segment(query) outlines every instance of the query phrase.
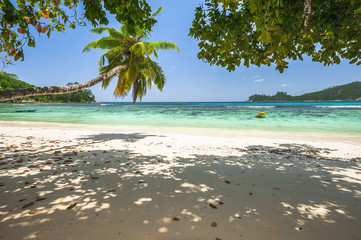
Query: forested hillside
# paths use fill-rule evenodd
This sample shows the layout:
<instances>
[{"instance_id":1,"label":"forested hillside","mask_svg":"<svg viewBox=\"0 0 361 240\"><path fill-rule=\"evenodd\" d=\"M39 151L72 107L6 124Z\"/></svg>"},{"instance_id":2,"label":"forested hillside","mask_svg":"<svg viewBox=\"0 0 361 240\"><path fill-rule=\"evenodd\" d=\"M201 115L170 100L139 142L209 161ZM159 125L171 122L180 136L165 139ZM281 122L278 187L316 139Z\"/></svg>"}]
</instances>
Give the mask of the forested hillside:
<instances>
[{"instance_id":1,"label":"forested hillside","mask_svg":"<svg viewBox=\"0 0 361 240\"><path fill-rule=\"evenodd\" d=\"M262 94L255 94L249 97L249 101L321 101L344 100L361 100L361 82L354 82L347 84L333 87L325 89L324 90L305 94L299 96L295 96L289 95L285 92L278 92L274 95L271 96Z\"/></svg>"},{"instance_id":2,"label":"forested hillside","mask_svg":"<svg viewBox=\"0 0 361 240\"><path fill-rule=\"evenodd\" d=\"M95 97L90 89L86 89L77 92L65 94L56 95L52 95L36 96L24 98L26 100L34 101L39 102L46 102L67 103L72 102L76 103L87 102L95 102ZM35 86L21 80L14 74L4 73L0 73L0 95L1 91L10 90L14 90L24 88L36 87ZM22 100L16 99L11 102L17 102ZM77 84L77 82L73 83L68 83L67 85Z\"/></svg>"}]
</instances>

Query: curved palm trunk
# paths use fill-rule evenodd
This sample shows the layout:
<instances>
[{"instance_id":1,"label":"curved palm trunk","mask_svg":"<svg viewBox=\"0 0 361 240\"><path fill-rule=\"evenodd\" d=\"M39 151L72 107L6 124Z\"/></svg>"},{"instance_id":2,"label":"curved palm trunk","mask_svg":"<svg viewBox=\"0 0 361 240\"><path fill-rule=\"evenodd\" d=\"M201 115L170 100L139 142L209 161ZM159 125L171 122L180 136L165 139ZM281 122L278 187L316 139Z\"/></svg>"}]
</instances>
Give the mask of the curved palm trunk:
<instances>
[{"instance_id":1,"label":"curved palm trunk","mask_svg":"<svg viewBox=\"0 0 361 240\"><path fill-rule=\"evenodd\" d=\"M88 88L106 79L107 79L115 74L120 70L126 67L126 65L121 65L112 69L106 73L99 76L85 83L68 86L58 86L42 87L38 87L22 89L5 91L0 91L0 101L5 101L13 99L39 95L52 95L70 93L78 91L84 89Z\"/></svg>"}]
</instances>

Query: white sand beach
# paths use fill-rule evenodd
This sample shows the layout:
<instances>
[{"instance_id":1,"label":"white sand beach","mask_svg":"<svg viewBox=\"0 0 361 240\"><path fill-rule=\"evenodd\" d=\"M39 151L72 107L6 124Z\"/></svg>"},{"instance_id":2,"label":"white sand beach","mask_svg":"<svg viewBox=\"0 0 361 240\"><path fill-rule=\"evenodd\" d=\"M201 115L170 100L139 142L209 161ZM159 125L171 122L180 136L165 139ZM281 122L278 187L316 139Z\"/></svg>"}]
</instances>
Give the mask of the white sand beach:
<instances>
[{"instance_id":1,"label":"white sand beach","mask_svg":"<svg viewBox=\"0 0 361 240\"><path fill-rule=\"evenodd\" d=\"M0 239L8 240L27 239L72 239L76 240L121 239L131 240L148 239L166 240L197 239L227 240L300 239L361 239L361 137L344 135L274 133L270 132L238 132L197 129L116 127L68 124L17 122L0 122Z\"/></svg>"}]
</instances>

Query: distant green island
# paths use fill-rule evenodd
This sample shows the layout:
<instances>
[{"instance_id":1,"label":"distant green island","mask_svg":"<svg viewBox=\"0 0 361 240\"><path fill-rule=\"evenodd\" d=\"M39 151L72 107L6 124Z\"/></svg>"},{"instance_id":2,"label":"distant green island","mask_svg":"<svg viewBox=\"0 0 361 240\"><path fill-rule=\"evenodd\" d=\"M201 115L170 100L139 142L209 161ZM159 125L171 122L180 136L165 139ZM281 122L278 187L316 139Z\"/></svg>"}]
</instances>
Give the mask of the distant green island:
<instances>
[{"instance_id":1,"label":"distant green island","mask_svg":"<svg viewBox=\"0 0 361 240\"><path fill-rule=\"evenodd\" d=\"M28 97L20 99L15 99L8 102L22 102L20 103L29 102L55 103L80 103L95 102L95 97L90 89L85 89L72 93L56 95L48 95L36 96ZM0 91L21 89L26 88L37 87L26 82L19 80L18 75L12 74L2 72L0 75ZM67 86L75 84L79 84L77 82L73 83L69 82Z\"/></svg>"},{"instance_id":2,"label":"distant green island","mask_svg":"<svg viewBox=\"0 0 361 240\"><path fill-rule=\"evenodd\" d=\"M289 95L285 92L278 92L274 95L271 96L262 94L255 94L249 97L248 102L256 102L279 101L333 101L352 100L361 101L361 82L357 81L358 82L353 82L348 84L337 86L325 89L324 90L305 94L299 96L295 96Z\"/></svg>"}]
</instances>

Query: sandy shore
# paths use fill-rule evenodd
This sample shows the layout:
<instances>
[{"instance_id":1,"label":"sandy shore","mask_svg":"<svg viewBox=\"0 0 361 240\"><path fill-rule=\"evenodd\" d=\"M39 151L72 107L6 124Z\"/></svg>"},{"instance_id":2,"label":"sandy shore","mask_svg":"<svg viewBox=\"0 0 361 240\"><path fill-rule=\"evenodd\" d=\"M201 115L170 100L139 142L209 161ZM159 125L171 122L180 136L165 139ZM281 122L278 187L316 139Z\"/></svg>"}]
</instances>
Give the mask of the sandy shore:
<instances>
[{"instance_id":1,"label":"sandy shore","mask_svg":"<svg viewBox=\"0 0 361 240\"><path fill-rule=\"evenodd\" d=\"M108 239L165 239L220 239L224 240L247 239L261 240L266 239L361 239L361 137L317 134L294 134L259 132L224 132L201 129L170 129L114 127L62 124L45 124L22 122L0 122L0 239L12 240L19 239L85 239L89 240Z\"/></svg>"}]
</instances>

